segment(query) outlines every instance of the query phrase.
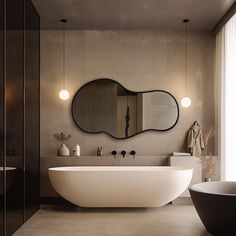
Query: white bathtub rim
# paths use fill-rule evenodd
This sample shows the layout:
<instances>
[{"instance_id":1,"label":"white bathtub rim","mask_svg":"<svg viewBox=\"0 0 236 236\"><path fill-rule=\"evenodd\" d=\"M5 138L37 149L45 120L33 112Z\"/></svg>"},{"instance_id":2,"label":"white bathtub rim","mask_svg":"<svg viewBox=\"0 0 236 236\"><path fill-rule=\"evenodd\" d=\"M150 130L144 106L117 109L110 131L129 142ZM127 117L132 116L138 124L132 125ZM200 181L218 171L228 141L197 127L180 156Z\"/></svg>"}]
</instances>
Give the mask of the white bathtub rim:
<instances>
[{"instance_id":1,"label":"white bathtub rim","mask_svg":"<svg viewBox=\"0 0 236 236\"><path fill-rule=\"evenodd\" d=\"M48 168L48 171L70 171L74 172L79 171L92 171L90 172L97 171L102 171L106 172L111 171L117 172L118 171L182 171L187 170L185 171L193 170L193 168L184 166L64 166L62 167L54 167Z\"/></svg>"},{"instance_id":2,"label":"white bathtub rim","mask_svg":"<svg viewBox=\"0 0 236 236\"><path fill-rule=\"evenodd\" d=\"M189 186L189 190L210 195L225 196L229 196L233 197L234 195L236 198L236 181L212 181L208 182L203 182L199 183ZM223 186L224 183L229 184L234 184L235 186L235 193L230 193L216 192L212 192L200 189L199 187L201 187L203 185L220 184L222 184Z\"/></svg>"}]
</instances>

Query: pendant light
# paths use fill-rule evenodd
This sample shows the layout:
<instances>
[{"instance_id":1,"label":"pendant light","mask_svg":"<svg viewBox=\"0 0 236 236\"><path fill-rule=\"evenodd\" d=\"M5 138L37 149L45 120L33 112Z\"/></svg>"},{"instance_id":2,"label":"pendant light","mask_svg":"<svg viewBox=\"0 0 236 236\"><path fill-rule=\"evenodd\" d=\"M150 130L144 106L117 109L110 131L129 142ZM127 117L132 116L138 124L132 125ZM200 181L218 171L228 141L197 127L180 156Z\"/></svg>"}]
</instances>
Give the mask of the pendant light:
<instances>
[{"instance_id":1,"label":"pendant light","mask_svg":"<svg viewBox=\"0 0 236 236\"><path fill-rule=\"evenodd\" d=\"M187 45L187 24L189 21L189 19L184 19L183 22L185 25L185 90L186 96L181 99L181 103L182 107L187 108L191 106L191 100L187 95L187 87L188 89L187 80L187 65L188 67L187 62L187 48L188 50Z\"/></svg>"},{"instance_id":2,"label":"pendant light","mask_svg":"<svg viewBox=\"0 0 236 236\"><path fill-rule=\"evenodd\" d=\"M70 96L69 92L66 90L65 83L65 25L67 22L67 20L65 19L61 19L61 21L63 25L63 86L62 90L60 90L59 94L59 98L64 101L68 99Z\"/></svg>"}]
</instances>

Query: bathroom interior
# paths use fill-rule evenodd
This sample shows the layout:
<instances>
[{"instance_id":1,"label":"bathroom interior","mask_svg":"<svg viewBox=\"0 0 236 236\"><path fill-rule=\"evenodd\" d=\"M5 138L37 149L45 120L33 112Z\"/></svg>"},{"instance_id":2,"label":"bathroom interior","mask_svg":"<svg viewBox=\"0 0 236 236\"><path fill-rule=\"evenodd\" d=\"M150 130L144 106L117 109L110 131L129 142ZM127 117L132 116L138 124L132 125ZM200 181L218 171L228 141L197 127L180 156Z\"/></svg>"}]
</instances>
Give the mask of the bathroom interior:
<instances>
[{"instance_id":1,"label":"bathroom interior","mask_svg":"<svg viewBox=\"0 0 236 236\"><path fill-rule=\"evenodd\" d=\"M0 236L58 236L112 236L208 236L212 235L223 236L236 235L235 223L236 207L236 161L234 148L236 137L236 118L235 101L236 81L236 0L154 0L67 0L0 0L0 192Z\"/></svg>"}]
</instances>

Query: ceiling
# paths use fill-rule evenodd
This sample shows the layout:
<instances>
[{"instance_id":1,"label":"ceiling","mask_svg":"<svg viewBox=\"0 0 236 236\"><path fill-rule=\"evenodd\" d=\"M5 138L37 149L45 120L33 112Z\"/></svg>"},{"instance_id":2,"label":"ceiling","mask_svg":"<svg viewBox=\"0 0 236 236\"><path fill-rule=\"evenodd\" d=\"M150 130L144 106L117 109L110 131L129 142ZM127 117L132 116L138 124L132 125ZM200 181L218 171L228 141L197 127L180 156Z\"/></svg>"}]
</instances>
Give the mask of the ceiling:
<instances>
[{"instance_id":1,"label":"ceiling","mask_svg":"<svg viewBox=\"0 0 236 236\"><path fill-rule=\"evenodd\" d=\"M184 18L189 18L191 21L191 28L198 30L212 30L219 21L236 0L32 0L41 17L41 29L56 29L61 28L61 23L58 21L62 18L68 19L68 28L73 29L136 29L145 30L163 28L170 28L170 29L182 27L181 23Z\"/></svg>"}]
</instances>

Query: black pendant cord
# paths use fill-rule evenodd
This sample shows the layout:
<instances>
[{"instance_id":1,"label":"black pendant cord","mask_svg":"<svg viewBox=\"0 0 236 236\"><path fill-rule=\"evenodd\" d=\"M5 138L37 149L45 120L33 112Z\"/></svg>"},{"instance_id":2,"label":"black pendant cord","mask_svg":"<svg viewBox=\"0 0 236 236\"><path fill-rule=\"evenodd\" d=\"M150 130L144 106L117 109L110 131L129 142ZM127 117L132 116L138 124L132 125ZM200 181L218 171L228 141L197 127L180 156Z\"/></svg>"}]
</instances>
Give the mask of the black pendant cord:
<instances>
[{"instance_id":1,"label":"black pendant cord","mask_svg":"<svg viewBox=\"0 0 236 236\"><path fill-rule=\"evenodd\" d=\"M65 19L61 19L61 21L63 24L63 44L62 49L63 53L62 51L63 55L63 89L65 89L65 25L67 22L67 20Z\"/></svg>"},{"instance_id":2,"label":"black pendant cord","mask_svg":"<svg viewBox=\"0 0 236 236\"><path fill-rule=\"evenodd\" d=\"M188 39L187 34L187 24L189 21L188 19L184 19L183 21L185 25L185 50L184 55L185 53L185 93L187 97L188 82L187 79L187 69L188 65L187 61L188 47L187 43Z\"/></svg>"},{"instance_id":3,"label":"black pendant cord","mask_svg":"<svg viewBox=\"0 0 236 236\"><path fill-rule=\"evenodd\" d=\"M63 24L63 89L65 89L65 21Z\"/></svg>"},{"instance_id":4,"label":"black pendant cord","mask_svg":"<svg viewBox=\"0 0 236 236\"><path fill-rule=\"evenodd\" d=\"M187 21L185 24L185 93L187 93L187 86L188 88L187 83L187 65L188 67L187 62L187 48L188 50L187 45Z\"/></svg>"}]
</instances>

